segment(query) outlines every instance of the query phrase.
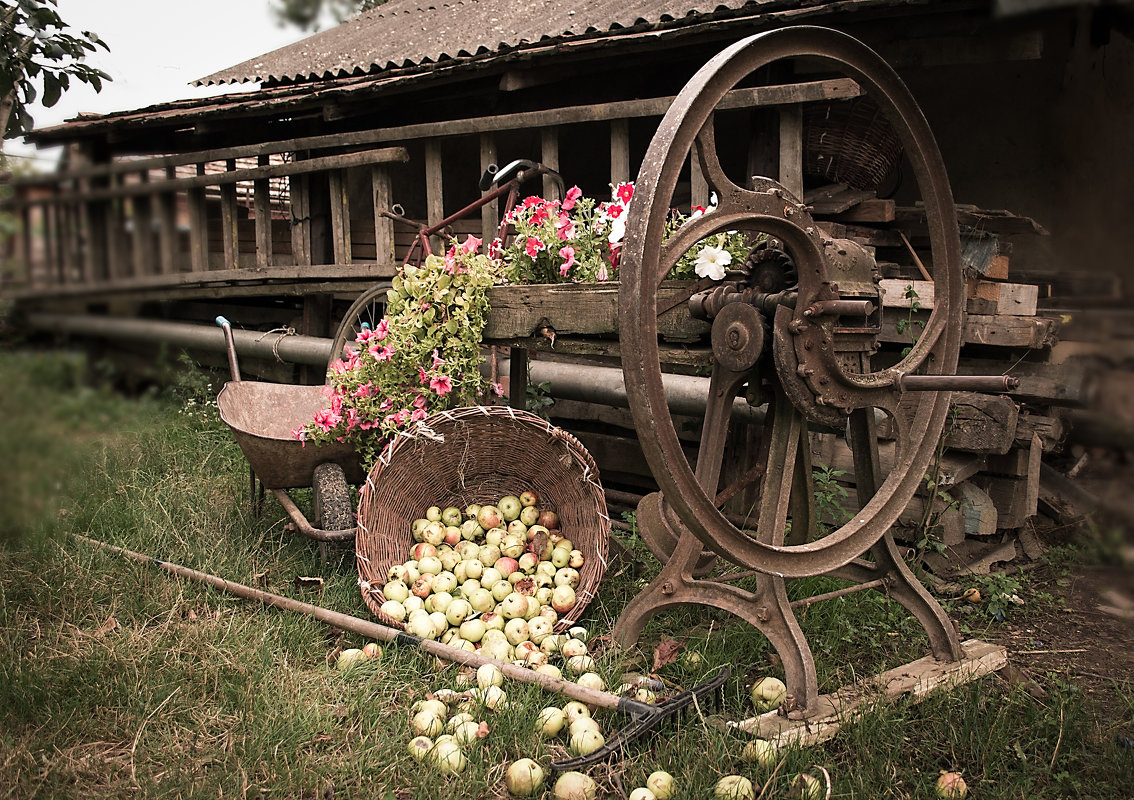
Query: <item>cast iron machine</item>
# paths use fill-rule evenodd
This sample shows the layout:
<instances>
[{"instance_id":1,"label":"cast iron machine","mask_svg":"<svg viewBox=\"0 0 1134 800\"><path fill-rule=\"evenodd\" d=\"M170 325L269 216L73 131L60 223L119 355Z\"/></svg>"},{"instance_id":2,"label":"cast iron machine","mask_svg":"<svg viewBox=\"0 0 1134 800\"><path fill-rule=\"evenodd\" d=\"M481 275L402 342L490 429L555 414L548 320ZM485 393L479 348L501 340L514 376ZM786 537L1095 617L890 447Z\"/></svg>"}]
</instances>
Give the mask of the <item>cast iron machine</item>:
<instances>
[{"instance_id":1,"label":"cast iron machine","mask_svg":"<svg viewBox=\"0 0 1134 800\"><path fill-rule=\"evenodd\" d=\"M627 606L614 631L622 644L635 642L649 618L672 605L701 604L734 613L764 633L783 661L789 695L788 715L803 719L816 708L818 693L814 660L785 592L786 580L827 574L884 592L910 610L927 632L933 655L947 663L964 655L952 621L907 566L890 532L929 469L949 414L949 389L1005 391L1012 379L955 376L962 336L964 299L956 214L945 168L930 128L908 89L890 67L869 48L847 35L821 28L795 27L752 36L725 49L690 79L655 133L638 177L621 268L619 328L626 388L638 435L660 492L646 496L638 506L639 531L664 566L659 576ZM852 78L879 107L900 138L925 207L936 299L927 324L905 354L885 368L872 365L883 318L875 262L869 251L852 241L826 238L799 197L770 178L732 179L723 169L714 134L714 113L727 93L767 66L801 57ZM695 468L686 457L666 404L658 337L656 293L663 277L684 253L714 234L736 230L761 236L762 253L754 252L745 268L689 300L691 314L711 321L713 369ZM839 432L851 447L860 507L850 520L827 532L815 517L808 431L820 428ZM721 469L733 401L742 390L751 403L767 406L755 464L729 486L721 487ZM667 239L666 222L683 166L692 154L718 200L714 211L689 219ZM746 484L756 488L751 525L723 512L720 506ZM708 577L717 559L724 559L755 575L755 590ZM882 475L876 425L887 416L896 442L893 468Z\"/></svg>"}]
</instances>

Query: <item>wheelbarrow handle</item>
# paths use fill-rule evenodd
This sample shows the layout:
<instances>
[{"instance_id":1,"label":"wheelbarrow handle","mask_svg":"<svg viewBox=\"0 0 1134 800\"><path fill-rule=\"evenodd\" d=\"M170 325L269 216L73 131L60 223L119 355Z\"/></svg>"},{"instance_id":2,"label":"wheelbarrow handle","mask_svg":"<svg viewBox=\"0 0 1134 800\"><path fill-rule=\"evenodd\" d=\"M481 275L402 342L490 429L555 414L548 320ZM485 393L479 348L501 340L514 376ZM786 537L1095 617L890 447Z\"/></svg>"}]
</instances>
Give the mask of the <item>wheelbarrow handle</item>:
<instances>
[{"instance_id":1,"label":"wheelbarrow handle","mask_svg":"<svg viewBox=\"0 0 1134 800\"><path fill-rule=\"evenodd\" d=\"M224 335L230 371L232 379L235 383L241 381L241 377L238 364L232 328L230 321L223 316L217 316L215 319L216 324L222 329Z\"/></svg>"}]
</instances>

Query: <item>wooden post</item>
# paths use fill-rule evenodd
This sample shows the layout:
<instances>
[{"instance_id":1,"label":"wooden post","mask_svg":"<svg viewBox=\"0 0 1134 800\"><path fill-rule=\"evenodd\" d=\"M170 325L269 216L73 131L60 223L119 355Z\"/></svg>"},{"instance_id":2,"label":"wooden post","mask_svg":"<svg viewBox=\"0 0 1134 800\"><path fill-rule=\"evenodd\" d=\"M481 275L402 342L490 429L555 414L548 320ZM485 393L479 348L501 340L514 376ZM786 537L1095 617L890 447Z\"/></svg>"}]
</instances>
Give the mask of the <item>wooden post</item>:
<instances>
[{"instance_id":1,"label":"wooden post","mask_svg":"<svg viewBox=\"0 0 1134 800\"><path fill-rule=\"evenodd\" d=\"M177 259L179 239L177 225L177 215L176 194L172 192L163 192L157 196L159 236L160 272L164 274L172 274L178 272ZM170 166L165 169L165 179L172 179L176 177L176 171L174 167Z\"/></svg>"},{"instance_id":2,"label":"wooden post","mask_svg":"<svg viewBox=\"0 0 1134 800\"><path fill-rule=\"evenodd\" d=\"M481 215L482 235L485 251L496 236L499 230L500 218L498 201L492 201L481 207ZM494 136L490 133L482 133L479 138L480 160L481 175L492 165L496 164L497 155Z\"/></svg>"},{"instance_id":3,"label":"wooden post","mask_svg":"<svg viewBox=\"0 0 1134 800\"><path fill-rule=\"evenodd\" d=\"M393 221L381 214L380 210L389 210L391 203L391 184L388 170L385 166L375 165L371 169L371 181L373 196L376 262L380 265L384 264L393 265L396 259L394 247Z\"/></svg>"},{"instance_id":4,"label":"wooden post","mask_svg":"<svg viewBox=\"0 0 1134 800\"><path fill-rule=\"evenodd\" d=\"M611 121L610 128L610 179L613 186L630 181L629 142L628 119L616 119Z\"/></svg>"},{"instance_id":5,"label":"wooden post","mask_svg":"<svg viewBox=\"0 0 1134 800\"><path fill-rule=\"evenodd\" d=\"M123 277L127 274L127 262L124 256L122 238L122 208L123 200L119 198L113 198L107 201L105 222L107 241L108 272L111 279ZM117 188L121 182L121 176L113 174L110 178L110 188Z\"/></svg>"},{"instance_id":6,"label":"wooden post","mask_svg":"<svg viewBox=\"0 0 1134 800\"><path fill-rule=\"evenodd\" d=\"M269 179L254 180L254 210L256 245L256 263L257 269L263 270L271 267L273 262L270 188ZM267 166L269 162L269 155L260 155L257 160L258 166Z\"/></svg>"},{"instance_id":7,"label":"wooden post","mask_svg":"<svg viewBox=\"0 0 1134 800\"><path fill-rule=\"evenodd\" d=\"M223 269L239 269L239 240L238 225L237 184L225 184L220 187L221 197L221 224L224 258ZM227 159L226 164L226 171L233 171L237 168L235 159Z\"/></svg>"},{"instance_id":8,"label":"wooden post","mask_svg":"<svg viewBox=\"0 0 1134 800\"><path fill-rule=\"evenodd\" d=\"M696 156L695 149L690 154L690 177L691 199L691 207L699 206L707 207L710 201L708 183L702 172L700 162Z\"/></svg>"},{"instance_id":9,"label":"wooden post","mask_svg":"<svg viewBox=\"0 0 1134 800\"><path fill-rule=\"evenodd\" d=\"M130 198L133 222L133 234L132 238L133 254L133 275L140 276L152 274L152 215L151 198L147 195L138 195ZM149 182L148 172L141 172L140 179L144 184Z\"/></svg>"},{"instance_id":10,"label":"wooden post","mask_svg":"<svg viewBox=\"0 0 1134 800\"><path fill-rule=\"evenodd\" d=\"M292 248L296 266L308 266L312 264L311 223L309 175L293 175L288 177L290 189ZM297 153L295 158L300 159L302 154Z\"/></svg>"},{"instance_id":11,"label":"wooden post","mask_svg":"<svg viewBox=\"0 0 1134 800\"><path fill-rule=\"evenodd\" d=\"M509 386L508 390L509 404L512 408L521 409L526 409L526 394L528 375L528 352L526 348L512 346L510 350L509 361Z\"/></svg>"},{"instance_id":12,"label":"wooden post","mask_svg":"<svg viewBox=\"0 0 1134 800\"><path fill-rule=\"evenodd\" d=\"M803 191L802 140L803 117L801 104L786 105L780 109L779 166L779 175L780 183L799 200L802 201Z\"/></svg>"},{"instance_id":13,"label":"wooden post","mask_svg":"<svg viewBox=\"0 0 1134 800\"><path fill-rule=\"evenodd\" d=\"M328 172L332 250L332 259L335 264L350 264L352 259L349 212L349 198L347 192L347 182L345 170L335 169Z\"/></svg>"},{"instance_id":14,"label":"wooden post","mask_svg":"<svg viewBox=\"0 0 1134 800\"><path fill-rule=\"evenodd\" d=\"M204 272L209 269L209 239L207 221L207 211L205 195L205 188L192 188L188 191L189 231L189 239L191 271L197 273ZM196 173L199 177L205 174L205 163L197 163L196 168Z\"/></svg>"},{"instance_id":15,"label":"wooden post","mask_svg":"<svg viewBox=\"0 0 1134 800\"><path fill-rule=\"evenodd\" d=\"M557 128L543 128L541 132L541 162L548 168L558 172L559 168L559 144ZM547 200L563 200L559 195L559 187L550 177L545 175L542 180L542 187L543 197Z\"/></svg>"},{"instance_id":16,"label":"wooden post","mask_svg":"<svg viewBox=\"0 0 1134 800\"><path fill-rule=\"evenodd\" d=\"M427 208L427 218L430 223L436 222L444 218L443 182L441 153L439 139L428 139L425 145L425 164ZM429 244L435 253L440 249L442 240L435 236Z\"/></svg>"}]
</instances>

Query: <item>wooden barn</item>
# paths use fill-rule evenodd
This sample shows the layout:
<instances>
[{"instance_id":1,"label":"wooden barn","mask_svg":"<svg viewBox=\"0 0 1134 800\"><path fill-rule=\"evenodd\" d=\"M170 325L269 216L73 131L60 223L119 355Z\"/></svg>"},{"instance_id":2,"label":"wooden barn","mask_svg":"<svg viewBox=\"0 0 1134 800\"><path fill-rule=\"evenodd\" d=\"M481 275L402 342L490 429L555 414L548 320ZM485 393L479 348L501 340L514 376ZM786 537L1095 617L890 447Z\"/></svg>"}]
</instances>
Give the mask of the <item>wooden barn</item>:
<instances>
[{"instance_id":1,"label":"wooden barn","mask_svg":"<svg viewBox=\"0 0 1134 800\"><path fill-rule=\"evenodd\" d=\"M960 373L1018 375L1021 384L1006 394L956 396L957 417L940 483L965 500L941 511L940 536L950 549L942 575L1028 555L1034 545L1027 522L1039 512L1064 521L1082 511L1044 460L1063 453L1072 425L1097 439L1129 434L1126 393L1132 329L1122 308L1131 264L1123 234L1134 177L1134 9L1131 4L1014 0L716 0L710 3L494 0L392 1L336 27L201 79L202 84L258 83L256 90L77 119L30 135L40 145L65 145L67 158L55 174L19 179L9 208L23 220L0 285L30 331L105 341L145 362L161 340L198 348L213 317L223 313L248 332L262 377L320 383L334 333L356 297L394 275L416 232L382 213L393 208L410 220L437 222L479 200L482 173L521 158L544 164L591 197L608 198L611 186L635 179L662 116L691 77L723 48L751 34L794 26L824 26L853 35L893 66L924 111L948 170L964 245L966 312ZM730 173L772 176L804 202L825 234L869 247L877 260L886 299L879 337L884 353L909 344L908 320L932 307L926 213L900 144L872 100L853 79L800 53L731 91L716 113L718 151ZM498 345L533 354L532 382L551 380L555 419L579 434L609 478L611 505L630 508L652 484L616 384L594 404L618 364L617 340L586 327L615 297L603 287L579 286L571 302L578 312L552 318L537 293L497 295L509 321L489 335ZM711 189L698 163L687 161L678 186L683 210L709 204ZM491 240L500 222L499 204L491 203L450 226ZM839 437L812 437L813 459L853 475ZM557 188L547 179L529 190L547 196ZM924 521L924 505L913 504L907 521ZM677 371L698 372L697 356L689 356Z\"/></svg>"}]
</instances>

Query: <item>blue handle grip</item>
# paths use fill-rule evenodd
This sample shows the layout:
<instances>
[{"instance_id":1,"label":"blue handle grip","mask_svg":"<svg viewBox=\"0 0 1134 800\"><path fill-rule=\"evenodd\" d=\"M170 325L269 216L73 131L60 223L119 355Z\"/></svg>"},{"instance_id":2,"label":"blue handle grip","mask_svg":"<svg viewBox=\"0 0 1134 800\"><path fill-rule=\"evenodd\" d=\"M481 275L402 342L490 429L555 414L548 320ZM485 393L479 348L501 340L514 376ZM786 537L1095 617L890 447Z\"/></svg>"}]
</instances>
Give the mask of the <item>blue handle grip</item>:
<instances>
[{"instance_id":1,"label":"blue handle grip","mask_svg":"<svg viewBox=\"0 0 1134 800\"><path fill-rule=\"evenodd\" d=\"M218 316L214 319L217 325L222 328L227 325L231 328L231 323L223 316Z\"/></svg>"}]
</instances>

